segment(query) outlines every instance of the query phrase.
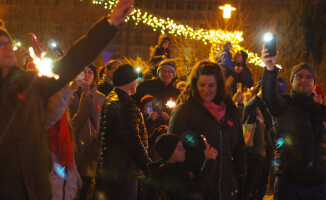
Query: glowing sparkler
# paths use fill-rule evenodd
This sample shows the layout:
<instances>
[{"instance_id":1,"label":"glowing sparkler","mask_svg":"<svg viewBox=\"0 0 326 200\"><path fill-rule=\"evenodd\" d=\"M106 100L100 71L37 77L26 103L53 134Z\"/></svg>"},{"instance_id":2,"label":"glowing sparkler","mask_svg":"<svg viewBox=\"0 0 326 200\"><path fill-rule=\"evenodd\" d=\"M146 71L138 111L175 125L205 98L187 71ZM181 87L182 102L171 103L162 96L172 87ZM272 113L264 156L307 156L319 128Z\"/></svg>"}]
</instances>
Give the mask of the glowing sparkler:
<instances>
[{"instance_id":1,"label":"glowing sparkler","mask_svg":"<svg viewBox=\"0 0 326 200\"><path fill-rule=\"evenodd\" d=\"M176 106L176 102L174 101L172 100L174 99L169 99L171 100L167 101L166 106L171 109L172 109Z\"/></svg>"},{"instance_id":2,"label":"glowing sparkler","mask_svg":"<svg viewBox=\"0 0 326 200\"><path fill-rule=\"evenodd\" d=\"M53 73L52 71L53 67L52 63L52 59L45 57L46 53L47 52L43 52L41 55L41 57L36 56L36 55L33 48L31 46L29 49L30 54L33 59L33 62L38 70L39 71L38 74L39 77L44 76L52 78L59 79L59 76Z\"/></svg>"}]
</instances>

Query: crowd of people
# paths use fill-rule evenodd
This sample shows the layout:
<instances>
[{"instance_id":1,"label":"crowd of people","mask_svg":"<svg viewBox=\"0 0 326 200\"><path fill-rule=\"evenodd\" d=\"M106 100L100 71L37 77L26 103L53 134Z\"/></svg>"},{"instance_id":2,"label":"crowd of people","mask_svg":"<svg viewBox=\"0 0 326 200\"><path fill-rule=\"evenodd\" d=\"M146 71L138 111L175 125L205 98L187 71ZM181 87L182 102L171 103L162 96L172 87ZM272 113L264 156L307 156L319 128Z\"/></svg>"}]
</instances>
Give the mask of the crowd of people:
<instances>
[{"instance_id":1,"label":"crowd of people","mask_svg":"<svg viewBox=\"0 0 326 200\"><path fill-rule=\"evenodd\" d=\"M25 49L13 50L12 37L2 25L0 32L0 199L50 199L143 200L164 199L179 200L183 199L246 200L262 200L267 192L273 193L276 200L326 200L326 108L324 104L325 93L322 87L316 84L317 75L313 66L307 63L300 63L292 68L290 79L292 92L286 95L287 87L280 70L275 66L276 58L269 55L268 49L263 47L262 58L266 66L261 79L255 83L246 63L248 56L243 50L238 52L232 57L232 43L225 42L222 51L216 52L215 61L199 61L192 69L186 81L177 80L177 64L170 54L170 37L162 34L150 57L151 69L140 79L135 67L117 60L111 60L100 70L91 63L105 48L114 37L120 23L132 12L133 0L120 0L110 15L102 18L55 63L53 70L60 78L39 77L38 72Z\"/></svg>"}]
</instances>

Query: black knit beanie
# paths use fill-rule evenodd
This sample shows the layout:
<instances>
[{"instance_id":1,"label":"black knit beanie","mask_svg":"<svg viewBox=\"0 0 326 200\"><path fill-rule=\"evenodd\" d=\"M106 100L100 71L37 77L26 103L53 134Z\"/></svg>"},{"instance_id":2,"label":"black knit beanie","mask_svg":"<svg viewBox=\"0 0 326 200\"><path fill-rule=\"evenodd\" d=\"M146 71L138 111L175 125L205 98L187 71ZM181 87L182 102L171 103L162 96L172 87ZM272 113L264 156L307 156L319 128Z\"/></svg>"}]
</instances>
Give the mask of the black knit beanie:
<instances>
[{"instance_id":1,"label":"black knit beanie","mask_svg":"<svg viewBox=\"0 0 326 200\"><path fill-rule=\"evenodd\" d=\"M122 64L117 67L118 68L114 71L113 76L113 84L116 88L116 86L121 86L129 83L137 79L138 78L138 74L133 66L132 66L128 64Z\"/></svg>"},{"instance_id":2,"label":"black knit beanie","mask_svg":"<svg viewBox=\"0 0 326 200\"><path fill-rule=\"evenodd\" d=\"M94 76L94 80L97 75L97 71L95 66L91 64L91 65L86 66L86 67L91 69L93 73Z\"/></svg>"},{"instance_id":3,"label":"black knit beanie","mask_svg":"<svg viewBox=\"0 0 326 200\"><path fill-rule=\"evenodd\" d=\"M305 69L311 72L313 76L314 80L314 83L316 83L316 73L315 68L311 65L307 63L301 63L293 67L291 72L290 79L291 84L293 80L295 74L302 69Z\"/></svg>"},{"instance_id":4,"label":"black knit beanie","mask_svg":"<svg viewBox=\"0 0 326 200\"><path fill-rule=\"evenodd\" d=\"M162 161L166 161L170 158L174 151L179 141L181 141L181 140L178 135L172 134L162 134L164 135L160 135L156 140L155 144L155 148L157 152L161 157L164 160Z\"/></svg>"}]
</instances>

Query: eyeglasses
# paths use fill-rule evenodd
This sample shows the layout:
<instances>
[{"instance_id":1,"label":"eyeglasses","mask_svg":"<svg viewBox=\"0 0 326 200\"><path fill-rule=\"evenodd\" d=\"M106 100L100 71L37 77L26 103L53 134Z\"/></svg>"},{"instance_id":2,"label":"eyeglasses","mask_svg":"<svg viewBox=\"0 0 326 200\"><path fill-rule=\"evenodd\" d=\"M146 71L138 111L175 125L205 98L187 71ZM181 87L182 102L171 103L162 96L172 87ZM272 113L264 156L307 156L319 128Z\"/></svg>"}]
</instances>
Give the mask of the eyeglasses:
<instances>
[{"instance_id":1,"label":"eyeglasses","mask_svg":"<svg viewBox=\"0 0 326 200\"><path fill-rule=\"evenodd\" d=\"M163 73L169 73L169 74L173 73L173 70L167 69L161 69L160 71Z\"/></svg>"},{"instance_id":2,"label":"eyeglasses","mask_svg":"<svg viewBox=\"0 0 326 200\"><path fill-rule=\"evenodd\" d=\"M311 75L306 75L302 74L298 73L300 74L295 74L295 78L299 80L303 79L304 78L308 80L312 80L315 78Z\"/></svg>"},{"instance_id":3,"label":"eyeglasses","mask_svg":"<svg viewBox=\"0 0 326 200\"><path fill-rule=\"evenodd\" d=\"M0 42L0 48L3 48L9 45L12 45L11 41L6 41L8 42Z\"/></svg>"}]
</instances>

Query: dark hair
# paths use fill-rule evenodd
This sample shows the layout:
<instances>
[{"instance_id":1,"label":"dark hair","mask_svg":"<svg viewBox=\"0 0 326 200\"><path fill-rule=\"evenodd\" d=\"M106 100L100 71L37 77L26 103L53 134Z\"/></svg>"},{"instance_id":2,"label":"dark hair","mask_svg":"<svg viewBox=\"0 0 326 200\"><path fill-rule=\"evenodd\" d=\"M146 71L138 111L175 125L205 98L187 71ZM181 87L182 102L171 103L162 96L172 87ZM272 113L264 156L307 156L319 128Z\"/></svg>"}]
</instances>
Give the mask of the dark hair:
<instances>
[{"instance_id":1,"label":"dark hair","mask_svg":"<svg viewBox=\"0 0 326 200\"><path fill-rule=\"evenodd\" d=\"M103 79L103 75L104 73L105 67L100 67L99 70L98 78L101 79Z\"/></svg>"},{"instance_id":2,"label":"dark hair","mask_svg":"<svg viewBox=\"0 0 326 200\"><path fill-rule=\"evenodd\" d=\"M230 97L225 85L225 79L223 71L221 67L217 64L212 62L207 61L204 61L197 63L193 68L190 74L190 76L185 90L184 93L179 96L179 100L181 98L187 101L191 100L193 99L199 101L197 102L202 102L202 100L199 94L197 86L197 83L199 79L200 75L214 75L216 80L217 86L217 90L215 98L213 100L216 104L220 104L220 102L225 101L225 102L229 101Z\"/></svg>"},{"instance_id":3,"label":"dark hair","mask_svg":"<svg viewBox=\"0 0 326 200\"><path fill-rule=\"evenodd\" d=\"M92 64L89 65L84 68L88 68L92 70L93 74L93 80L91 86L96 87L97 77L97 72L96 67Z\"/></svg>"},{"instance_id":4,"label":"dark hair","mask_svg":"<svg viewBox=\"0 0 326 200\"><path fill-rule=\"evenodd\" d=\"M231 42L228 41L223 44L223 49L226 49L227 45L231 45L232 46Z\"/></svg>"},{"instance_id":5,"label":"dark hair","mask_svg":"<svg viewBox=\"0 0 326 200\"><path fill-rule=\"evenodd\" d=\"M118 60L112 60L108 62L105 67L107 70L111 70L114 63L119 62L120 64L122 63Z\"/></svg>"}]
</instances>

